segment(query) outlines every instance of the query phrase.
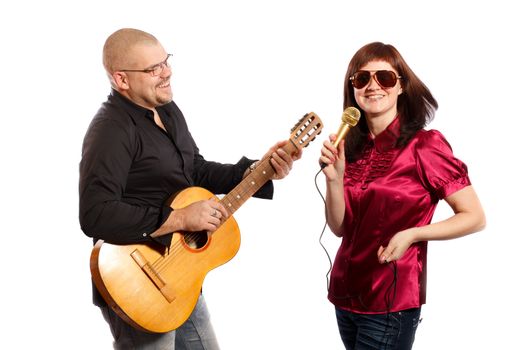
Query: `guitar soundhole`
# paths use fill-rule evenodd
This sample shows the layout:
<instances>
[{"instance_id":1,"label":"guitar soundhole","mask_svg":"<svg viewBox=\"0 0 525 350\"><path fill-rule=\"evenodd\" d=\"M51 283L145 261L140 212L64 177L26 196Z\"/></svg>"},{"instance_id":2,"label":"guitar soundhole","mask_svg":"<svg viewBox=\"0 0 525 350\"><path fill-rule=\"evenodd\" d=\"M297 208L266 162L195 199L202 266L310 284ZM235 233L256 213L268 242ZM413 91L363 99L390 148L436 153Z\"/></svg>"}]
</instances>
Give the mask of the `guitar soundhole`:
<instances>
[{"instance_id":1,"label":"guitar soundhole","mask_svg":"<svg viewBox=\"0 0 525 350\"><path fill-rule=\"evenodd\" d=\"M184 235L184 240L188 247L192 248L193 249L200 249L204 247L208 242L209 237L208 236L208 232L204 231L199 231L201 232L193 232L185 234Z\"/></svg>"}]
</instances>

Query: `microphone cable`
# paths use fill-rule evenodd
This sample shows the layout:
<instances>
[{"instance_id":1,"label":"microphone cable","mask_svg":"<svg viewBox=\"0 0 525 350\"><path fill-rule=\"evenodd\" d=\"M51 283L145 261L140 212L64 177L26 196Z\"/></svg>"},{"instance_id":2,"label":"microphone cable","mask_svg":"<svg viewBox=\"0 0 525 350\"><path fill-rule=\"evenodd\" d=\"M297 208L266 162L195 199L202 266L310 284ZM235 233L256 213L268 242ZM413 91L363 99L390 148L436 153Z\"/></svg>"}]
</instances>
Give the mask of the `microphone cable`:
<instances>
[{"instance_id":1,"label":"microphone cable","mask_svg":"<svg viewBox=\"0 0 525 350\"><path fill-rule=\"evenodd\" d=\"M314 178L314 182L316 189L320 196L323 201L324 206L325 222L318 240L320 245L324 251L328 259L329 263L329 268L327 272L325 278L326 276L327 291L329 291L329 276L333 267L333 265L332 260L328 251L322 242L322 239L326 230L327 225L326 212L327 210L326 205L326 201L317 183L317 179L320 173L322 172L323 168L321 168L316 174Z\"/></svg>"}]
</instances>

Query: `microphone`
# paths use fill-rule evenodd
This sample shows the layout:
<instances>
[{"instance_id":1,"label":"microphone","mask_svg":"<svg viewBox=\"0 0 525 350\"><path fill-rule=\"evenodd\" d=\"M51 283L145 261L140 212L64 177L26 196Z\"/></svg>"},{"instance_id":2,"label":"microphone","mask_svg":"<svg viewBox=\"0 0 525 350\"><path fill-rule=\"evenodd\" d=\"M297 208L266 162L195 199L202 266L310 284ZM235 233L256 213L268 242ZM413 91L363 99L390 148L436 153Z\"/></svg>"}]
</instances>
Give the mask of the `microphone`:
<instances>
[{"instance_id":1,"label":"microphone","mask_svg":"<svg viewBox=\"0 0 525 350\"><path fill-rule=\"evenodd\" d=\"M361 113L357 108L353 107L349 107L344 110L341 118L342 120L341 124L337 133L336 139L332 143L336 148L341 140L345 138L351 127L354 127L358 122L360 118ZM325 168L328 164L322 163L321 165L321 169Z\"/></svg>"}]
</instances>

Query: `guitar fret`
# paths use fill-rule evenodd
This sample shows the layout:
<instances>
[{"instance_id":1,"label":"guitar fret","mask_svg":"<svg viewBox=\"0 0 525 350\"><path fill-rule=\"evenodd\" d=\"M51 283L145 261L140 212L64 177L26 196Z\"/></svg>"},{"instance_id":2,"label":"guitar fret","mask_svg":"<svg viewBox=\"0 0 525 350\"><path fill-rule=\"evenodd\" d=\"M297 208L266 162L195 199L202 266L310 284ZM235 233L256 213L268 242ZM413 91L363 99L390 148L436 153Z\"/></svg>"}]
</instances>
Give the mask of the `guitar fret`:
<instances>
[{"instance_id":1,"label":"guitar fret","mask_svg":"<svg viewBox=\"0 0 525 350\"><path fill-rule=\"evenodd\" d=\"M259 166L234 188L230 193L223 197L221 201L231 216L236 210L237 210L256 192L270 179L274 172L273 168L270 163L269 159L265 159L260 162Z\"/></svg>"}]
</instances>

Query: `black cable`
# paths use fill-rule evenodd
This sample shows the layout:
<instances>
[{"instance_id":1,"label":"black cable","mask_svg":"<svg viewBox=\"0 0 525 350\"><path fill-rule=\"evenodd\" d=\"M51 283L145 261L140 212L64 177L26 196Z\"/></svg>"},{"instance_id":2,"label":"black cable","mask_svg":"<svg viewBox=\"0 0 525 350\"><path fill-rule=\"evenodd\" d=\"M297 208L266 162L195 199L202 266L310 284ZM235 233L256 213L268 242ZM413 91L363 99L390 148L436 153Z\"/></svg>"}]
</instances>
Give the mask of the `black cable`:
<instances>
[{"instance_id":1,"label":"black cable","mask_svg":"<svg viewBox=\"0 0 525 350\"><path fill-rule=\"evenodd\" d=\"M325 216L325 223L324 223L322 231L319 238L319 243L323 249L326 254L329 261L329 268L326 274L327 291L329 291L329 276L333 267L333 264L330 256L328 251L324 245L323 246L322 239L323 237L327 226L326 213L327 208L326 207L326 201L323 195L318 186L317 182L317 178L322 171L322 167L316 174L314 178L314 182L317 190L322 199L324 204Z\"/></svg>"},{"instance_id":2,"label":"black cable","mask_svg":"<svg viewBox=\"0 0 525 350\"><path fill-rule=\"evenodd\" d=\"M394 327L390 320L391 314L391 309L396 296L397 288L397 261L392 261L389 265L393 273L393 277L392 281L385 294L385 301L387 308L385 330L383 335L383 339L387 338L388 329ZM390 300L390 295L393 290L393 295ZM385 342L385 349L387 348L388 344Z\"/></svg>"}]
</instances>

